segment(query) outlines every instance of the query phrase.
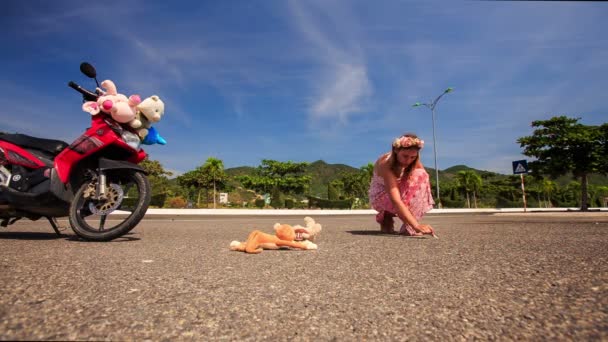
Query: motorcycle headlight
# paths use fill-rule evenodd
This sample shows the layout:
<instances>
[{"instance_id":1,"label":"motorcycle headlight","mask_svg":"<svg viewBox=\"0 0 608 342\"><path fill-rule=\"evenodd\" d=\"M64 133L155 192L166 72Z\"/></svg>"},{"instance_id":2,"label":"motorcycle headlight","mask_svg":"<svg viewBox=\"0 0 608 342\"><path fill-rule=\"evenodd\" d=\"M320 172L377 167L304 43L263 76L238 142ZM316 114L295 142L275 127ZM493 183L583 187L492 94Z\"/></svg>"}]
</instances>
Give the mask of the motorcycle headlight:
<instances>
[{"instance_id":1,"label":"motorcycle headlight","mask_svg":"<svg viewBox=\"0 0 608 342\"><path fill-rule=\"evenodd\" d=\"M135 150L138 150L140 146L141 142L141 141L138 135L132 132L125 129L122 133L121 137L124 142Z\"/></svg>"}]
</instances>

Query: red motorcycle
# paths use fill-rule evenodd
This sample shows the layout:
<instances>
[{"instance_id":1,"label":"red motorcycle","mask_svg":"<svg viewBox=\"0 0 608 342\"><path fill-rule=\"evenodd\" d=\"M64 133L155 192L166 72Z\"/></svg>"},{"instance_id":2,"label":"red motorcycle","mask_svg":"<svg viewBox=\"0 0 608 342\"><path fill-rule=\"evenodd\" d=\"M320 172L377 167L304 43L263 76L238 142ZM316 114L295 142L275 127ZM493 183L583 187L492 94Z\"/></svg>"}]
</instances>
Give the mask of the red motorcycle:
<instances>
[{"instance_id":1,"label":"red motorcycle","mask_svg":"<svg viewBox=\"0 0 608 342\"><path fill-rule=\"evenodd\" d=\"M101 241L112 240L129 232L139 223L146 213L151 197L151 188L144 169L137 165L147 156L140 146L140 138L130 128L115 121L109 115L101 113L93 116L91 126L70 145L62 141L38 138L20 134L0 134L0 225L5 227L23 218L37 220L43 217L47 219L57 234L61 235L56 218L68 216L70 225L75 233L86 240ZM69 86L82 94L85 101L96 101L100 94L85 89L70 81ZM83 73L97 82L95 68L86 62L79 67Z\"/></svg>"}]
</instances>

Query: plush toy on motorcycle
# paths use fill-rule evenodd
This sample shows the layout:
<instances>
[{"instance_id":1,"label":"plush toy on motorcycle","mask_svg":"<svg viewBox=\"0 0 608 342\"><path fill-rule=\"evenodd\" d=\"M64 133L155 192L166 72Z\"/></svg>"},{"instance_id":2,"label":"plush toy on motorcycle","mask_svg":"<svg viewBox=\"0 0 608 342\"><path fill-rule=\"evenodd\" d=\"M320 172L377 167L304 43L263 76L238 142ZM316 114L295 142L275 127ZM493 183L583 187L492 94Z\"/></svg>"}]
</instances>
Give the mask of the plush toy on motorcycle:
<instances>
[{"instance_id":1,"label":"plush toy on motorcycle","mask_svg":"<svg viewBox=\"0 0 608 342\"><path fill-rule=\"evenodd\" d=\"M95 101L86 101L82 107L85 112L88 112L92 115L96 115L102 112L110 115L116 121L120 123L128 123L134 120L137 114L137 110L136 106L142 102L139 95L132 95L127 98L126 95L118 93L114 82L110 80L106 80L101 83L102 87L106 89L105 91L97 87L97 92L103 94Z\"/></svg>"},{"instance_id":2,"label":"plush toy on motorcycle","mask_svg":"<svg viewBox=\"0 0 608 342\"><path fill-rule=\"evenodd\" d=\"M164 102L156 94L147 98L136 105L136 110L134 119L129 122L129 125L137 130L139 136L143 139L145 139L152 124L160 121L164 113Z\"/></svg>"}]
</instances>

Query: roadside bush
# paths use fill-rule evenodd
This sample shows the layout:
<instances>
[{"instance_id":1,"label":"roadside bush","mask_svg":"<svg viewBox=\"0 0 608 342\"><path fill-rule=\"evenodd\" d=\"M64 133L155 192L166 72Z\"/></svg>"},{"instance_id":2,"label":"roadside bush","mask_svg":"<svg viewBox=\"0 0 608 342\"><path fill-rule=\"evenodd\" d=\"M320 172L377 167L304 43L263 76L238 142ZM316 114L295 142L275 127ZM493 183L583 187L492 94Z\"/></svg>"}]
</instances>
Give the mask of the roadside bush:
<instances>
[{"instance_id":1,"label":"roadside bush","mask_svg":"<svg viewBox=\"0 0 608 342\"><path fill-rule=\"evenodd\" d=\"M271 200L270 205L274 208L278 209L279 208L283 208L284 206L284 196L278 188L275 188L271 193Z\"/></svg>"},{"instance_id":2,"label":"roadside bush","mask_svg":"<svg viewBox=\"0 0 608 342\"><path fill-rule=\"evenodd\" d=\"M121 205L121 207L128 208L133 208L136 204L137 200L138 199L133 197L129 197L127 198L123 198Z\"/></svg>"},{"instance_id":3,"label":"roadside bush","mask_svg":"<svg viewBox=\"0 0 608 342\"><path fill-rule=\"evenodd\" d=\"M331 200L319 198L311 196L308 196L308 200L309 208L333 209L351 209L353 204L353 199L339 200Z\"/></svg>"},{"instance_id":4,"label":"roadside bush","mask_svg":"<svg viewBox=\"0 0 608 342\"><path fill-rule=\"evenodd\" d=\"M442 198L441 200L443 208L465 208L466 206L466 204L464 200L453 200L446 198Z\"/></svg>"},{"instance_id":5,"label":"roadside bush","mask_svg":"<svg viewBox=\"0 0 608 342\"><path fill-rule=\"evenodd\" d=\"M331 183L329 184L328 185L328 200L336 200L340 199L339 196L339 191L335 185Z\"/></svg>"},{"instance_id":6,"label":"roadside bush","mask_svg":"<svg viewBox=\"0 0 608 342\"><path fill-rule=\"evenodd\" d=\"M294 199L288 198L286 199L285 200L285 208L290 209L294 208L295 207L295 203Z\"/></svg>"},{"instance_id":7,"label":"roadside bush","mask_svg":"<svg viewBox=\"0 0 608 342\"><path fill-rule=\"evenodd\" d=\"M187 204L187 202L184 198L180 196L175 196L177 197L171 197L167 198L165 202L164 207L171 208L186 208Z\"/></svg>"},{"instance_id":8,"label":"roadside bush","mask_svg":"<svg viewBox=\"0 0 608 342\"><path fill-rule=\"evenodd\" d=\"M265 204L265 200L263 199L256 199L255 202L255 206L260 209L264 208Z\"/></svg>"},{"instance_id":9,"label":"roadside bush","mask_svg":"<svg viewBox=\"0 0 608 342\"><path fill-rule=\"evenodd\" d=\"M510 200L500 196L497 196L496 201L496 207L499 208L516 208L523 207L523 202L515 201Z\"/></svg>"},{"instance_id":10,"label":"roadside bush","mask_svg":"<svg viewBox=\"0 0 608 342\"><path fill-rule=\"evenodd\" d=\"M162 194L158 194L151 196L150 206L159 207L163 207L167 198L167 195L164 193L160 193Z\"/></svg>"}]
</instances>

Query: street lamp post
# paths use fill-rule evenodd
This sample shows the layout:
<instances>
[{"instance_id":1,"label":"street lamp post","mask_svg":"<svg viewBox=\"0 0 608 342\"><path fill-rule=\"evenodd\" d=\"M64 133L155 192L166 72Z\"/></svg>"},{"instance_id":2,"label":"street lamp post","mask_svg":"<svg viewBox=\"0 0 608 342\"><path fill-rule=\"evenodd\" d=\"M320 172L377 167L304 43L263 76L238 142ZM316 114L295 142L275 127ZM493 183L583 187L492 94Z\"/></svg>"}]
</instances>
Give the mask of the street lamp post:
<instances>
[{"instance_id":1,"label":"street lamp post","mask_svg":"<svg viewBox=\"0 0 608 342\"><path fill-rule=\"evenodd\" d=\"M439 176L438 172L437 159L437 155L435 125L435 108L438 102L442 96L448 93L453 91L453 87L449 87L440 95L436 99L430 103L424 103L416 102L413 107L425 106L430 109L431 109L432 115L433 142L434 154L434 165L436 177L436 195L438 208L442 208L440 197Z\"/></svg>"}]
</instances>

